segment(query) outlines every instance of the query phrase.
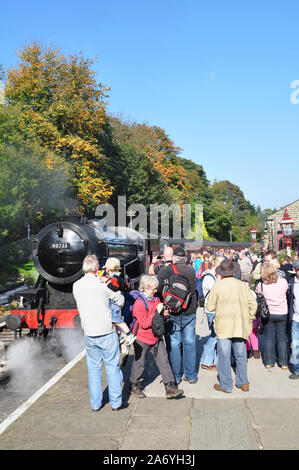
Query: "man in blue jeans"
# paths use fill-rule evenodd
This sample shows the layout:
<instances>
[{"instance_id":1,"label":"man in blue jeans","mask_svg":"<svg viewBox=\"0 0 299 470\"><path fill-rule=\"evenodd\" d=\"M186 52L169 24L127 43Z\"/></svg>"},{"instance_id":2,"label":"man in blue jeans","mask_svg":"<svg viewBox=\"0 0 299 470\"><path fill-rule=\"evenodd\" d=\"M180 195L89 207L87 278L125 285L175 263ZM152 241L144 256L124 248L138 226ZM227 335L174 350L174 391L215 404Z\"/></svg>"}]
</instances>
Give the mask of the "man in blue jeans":
<instances>
[{"instance_id":1,"label":"man in blue jeans","mask_svg":"<svg viewBox=\"0 0 299 470\"><path fill-rule=\"evenodd\" d=\"M293 373L288 377L291 379L299 379L299 260L295 260L293 264L294 269L296 274L290 279L289 286L289 309L291 324L291 349L292 353L291 355L290 362L292 365L292 369Z\"/></svg>"},{"instance_id":2,"label":"man in blue jeans","mask_svg":"<svg viewBox=\"0 0 299 470\"><path fill-rule=\"evenodd\" d=\"M206 308L209 293L217 279L215 271L216 269L225 258L217 257L216 260L211 263L211 268L202 274L203 278L202 287L205 300L204 311L207 316L208 324L211 332L210 336L204 346L204 347L200 362L201 368L211 371L216 371L216 351L217 339L216 334L214 328L214 312L209 312Z\"/></svg>"},{"instance_id":3,"label":"man in blue jeans","mask_svg":"<svg viewBox=\"0 0 299 470\"><path fill-rule=\"evenodd\" d=\"M85 337L86 357L88 372L90 403L93 411L99 411L102 406L103 391L102 390L102 366L104 361L107 376L109 399L113 411L117 411L122 409L127 408L128 404L122 403L122 386L123 376L119 366L119 360L120 354L118 337L112 322L112 316L109 307L109 301L110 299L121 307L125 301L120 291L114 292L109 288L105 282L101 282L97 274L99 267L98 258L94 255L87 255L83 262L83 271L85 275L73 284L73 294L76 301Z\"/></svg>"},{"instance_id":4,"label":"man in blue jeans","mask_svg":"<svg viewBox=\"0 0 299 470\"><path fill-rule=\"evenodd\" d=\"M176 383L179 384L182 379L187 381L191 384L195 384L198 379L196 357L196 335L195 330L197 302L197 295L195 285L195 271L193 267L186 264L187 260L187 256L185 250L181 247L174 249L173 262L180 274L187 278L191 294L187 308L177 315L172 314L167 323L167 327L165 336L168 355ZM162 293L163 287L165 280L169 280L173 274L173 270L170 264L160 269L157 275L159 282L158 292ZM184 372L184 376L182 378L182 372Z\"/></svg>"},{"instance_id":5,"label":"man in blue jeans","mask_svg":"<svg viewBox=\"0 0 299 470\"><path fill-rule=\"evenodd\" d=\"M235 386L245 392L249 391L249 383L247 375L247 360L246 341L252 329L252 322L255 317L257 305L254 295L251 291L248 284L235 278L235 267L233 262L228 259L224 259L215 271L217 275L221 276L221 280L215 283L210 292L207 303L207 309L215 313L214 322L214 326L217 338L217 354L218 360L217 367L219 384L214 385L215 390L227 393L231 393L233 388L233 383L231 371L231 357L233 353L236 364L236 379Z\"/></svg>"}]
</instances>

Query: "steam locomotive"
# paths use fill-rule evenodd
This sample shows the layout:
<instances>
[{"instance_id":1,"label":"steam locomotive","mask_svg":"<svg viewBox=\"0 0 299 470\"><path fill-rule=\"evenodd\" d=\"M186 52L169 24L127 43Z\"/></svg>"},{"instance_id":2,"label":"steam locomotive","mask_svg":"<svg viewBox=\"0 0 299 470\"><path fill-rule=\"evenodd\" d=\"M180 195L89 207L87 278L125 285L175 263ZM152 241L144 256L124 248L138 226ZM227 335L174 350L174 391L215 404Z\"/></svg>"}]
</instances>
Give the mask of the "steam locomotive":
<instances>
[{"instance_id":1,"label":"steam locomotive","mask_svg":"<svg viewBox=\"0 0 299 470\"><path fill-rule=\"evenodd\" d=\"M6 327L21 334L22 329L30 329L30 334L40 337L46 337L49 333L59 329L80 328L80 318L72 292L73 283L83 276L82 264L86 255L95 253L98 258L100 266L104 265L107 257L117 257L120 261L122 274L132 290L138 288L140 277L144 274L150 258L154 252L160 253L167 244L175 247L188 241L180 239L159 239L155 240L143 237L140 233L127 227L107 227L105 220L95 219L89 220L75 216L48 225L42 229L33 241L33 260L39 275L35 288L19 291L15 294L18 300L18 308L10 311L6 318ZM203 241L203 248L215 246L250 245L225 242L213 242ZM195 249L191 245L195 241L189 241L189 250Z\"/></svg>"},{"instance_id":2,"label":"steam locomotive","mask_svg":"<svg viewBox=\"0 0 299 470\"><path fill-rule=\"evenodd\" d=\"M57 328L80 328L80 319L72 291L73 283L83 276L82 263L86 255L95 253L99 260L100 266L104 265L107 257L116 257L120 259L122 273L132 289L138 286L141 275L145 272L146 260L145 239L135 230L125 227L107 227L105 221L97 219L90 220L78 217L68 217L62 221L49 224L40 231L33 243L33 260L39 275L35 288L17 291L18 308L10 312L6 319L6 327L12 330L19 331L30 328L30 333L42 337L47 336L48 332Z\"/></svg>"}]
</instances>

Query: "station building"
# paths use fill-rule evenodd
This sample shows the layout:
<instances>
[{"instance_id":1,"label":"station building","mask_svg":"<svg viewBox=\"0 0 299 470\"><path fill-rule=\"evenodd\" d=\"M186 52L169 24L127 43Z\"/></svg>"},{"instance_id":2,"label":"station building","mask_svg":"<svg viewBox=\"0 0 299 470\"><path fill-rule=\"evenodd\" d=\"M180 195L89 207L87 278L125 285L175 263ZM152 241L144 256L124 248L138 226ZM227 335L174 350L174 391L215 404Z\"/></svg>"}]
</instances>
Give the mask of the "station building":
<instances>
[{"instance_id":1,"label":"station building","mask_svg":"<svg viewBox=\"0 0 299 470\"><path fill-rule=\"evenodd\" d=\"M284 249L285 245L285 239L280 222L281 222L284 216L286 209L288 216L294 221L293 228L293 232L290 238L292 242L292 250L299 252L299 198L297 200L281 208L276 212L272 214L268 218L266 222L267 225L268 235L269 248L278 251Z\"/></svg>"}]
</instances>

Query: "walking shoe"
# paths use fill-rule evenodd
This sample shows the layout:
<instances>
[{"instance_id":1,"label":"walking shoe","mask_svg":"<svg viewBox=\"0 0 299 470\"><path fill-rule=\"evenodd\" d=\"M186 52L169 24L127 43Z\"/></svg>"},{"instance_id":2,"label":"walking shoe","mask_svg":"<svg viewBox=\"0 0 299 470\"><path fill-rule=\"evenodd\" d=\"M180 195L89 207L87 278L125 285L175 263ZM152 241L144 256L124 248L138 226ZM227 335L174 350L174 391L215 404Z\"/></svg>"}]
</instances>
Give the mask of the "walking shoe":
<instances>
[{"instance_id":1,"label":"walking shoe","mask_svg":"<svg viewBox=\"0 0 299 470\"><path fill-rule=\"evenodd\" d=\"M198 379L190 379L192 380L187 379L184 375L183 378L183 380L189 382L190 384L194 384L197 383Z\"/></svg>"},{"instance_id":2,"label":"walking shoe","mask_svg":"<svg viewBox=\"0 0 299 470\"><path fill-rule=\"evenodd\" d=\"M99 408L95 409L92 408L93 413L94 412L97 412L101 410L103 407L103 406L102 404Z\"/></svg>"},{"instance_id":3,"label":"walking shoe","mask_svg":"<svg viewBox=\"0 0 299 470\"><path fill-rule=\"evenodd\" d=\"M171 383L165 384L166 398L174 398L183 395L184 391L182 389L178 389L177 385L173 382L169 382Z\"/></svg>"},{"instance_id":4,"label":"walking shoe","mask_svg":"<svg viewBox=\"0 0 299 470\"><path fill-rule=\"evenodd\" d=\"M284 365L282 365L280 366L282 370L288 370L288 366Z\"/></svg>"},{"instance_id":5,"label":"walking shoe","mask_svg":"<svg viewBox=\"0 0 299 470\"><path fill-rule=\"evenodd\" d=\"M269 369L275 366L273 365L265 365L266 368Z\"/></svg>"},{"instance_id":6,"label":"walking shoe","mask_svg":"<svg viewBox=\"0 0 299 470\"><path fill-rule=\"evenodd\" d=\"M299 379L299 374L296 374L292 373L289 377L289 379Z\"/></svg>"},{"instance_id":7,"label":"walking shoe","mask_svg":"<svg viewBox=\"0 0 299 470\"><path fill-rule=\"evenodd\" d=\"M235 386L240 389L244 392L248 392L249 390L249 384L243 384L240 386Z\"/></svg>"},{"instance_id":8,"label":"walking shoe","mask_svg":"<svg viewBox=\"0 0 299 470\"><path fill-rule=\"evenodd\" d=\"M130 331L126 336L126 340L125 344L128 346L129 346L135 341L136 337L137 336L133 335Z\"/></svg>"},{"instance_id":9,"label":"walking shoe","mask_svg":"<svg viewBox=\"0 0 299 470\"><path fill-rule=\"evenodd\" d=\"M254 350L253 353L253 355L255 359L259 359L261 356L260 357L260 352L258 350Z\"/></svg>"},{"instance_id":10,"label":"walking shoe","mask_svg":"<svg viewBox=\"0 0 299 470\"><path fill-rule=\"evenodd\" d=\"M125 409L130 405L127 403L123 403L117 408L112 408L112 411L118 411L124 409Z\"/></svg>"},{"instance_id":11,"label":"walking shoe","mask_svg":"<svg viewBox=\"0 0 299 470\"><path fill-rule=\"evenodd\" d=\"M201 364L201 368L204 369L211 371L216 371L217 369L215 364L214 364L210 366L206 366L208 365Z\"/></svg>"},{"instance_id":12,"label":"walking shoe","mask_svg":"<svg viewBox=\"0 0 299 470\"><path fill-rule=\"evenodd\" d=\"M223 389L222 388L219 384L214 384L214 389L218 391L221 391L225 393L232 393L230 392L229 392Z\"/></svg>"},{"instance_id":13,"label":"walking shoe","mask_svg":"<svg viewBox=\"0 0 299 470\"><path fill-rule=\"evenodd\" d=\"M144 392L139 388L137 384L131 384L131 388L130 390L131 394L132 394L138 398L146 398L146 396Z\"/></svg>"}]
</instances>

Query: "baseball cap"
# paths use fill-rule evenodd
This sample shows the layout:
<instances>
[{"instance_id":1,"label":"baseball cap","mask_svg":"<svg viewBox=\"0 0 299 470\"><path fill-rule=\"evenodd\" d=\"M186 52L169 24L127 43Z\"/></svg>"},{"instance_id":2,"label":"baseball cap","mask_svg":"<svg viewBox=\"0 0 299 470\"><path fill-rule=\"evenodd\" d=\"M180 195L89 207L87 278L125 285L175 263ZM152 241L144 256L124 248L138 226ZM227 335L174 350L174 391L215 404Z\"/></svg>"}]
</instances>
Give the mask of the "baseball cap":
<instances>
[{"instance_id":1,"label":"baseball cap","mask_svg":"<svg viewBox=\"0 0 299 470\"><path fill-rule=\"evenodd\" d=\"M187 256L185 251L182 247L179 247L175 248L175 249L173 253L174 255L182 257L186 257Z\"/></svg>"}]
</instances>

